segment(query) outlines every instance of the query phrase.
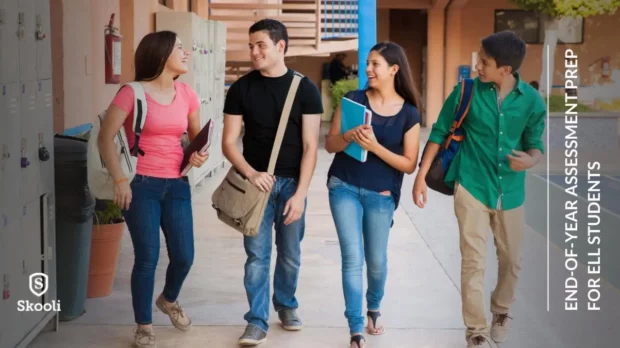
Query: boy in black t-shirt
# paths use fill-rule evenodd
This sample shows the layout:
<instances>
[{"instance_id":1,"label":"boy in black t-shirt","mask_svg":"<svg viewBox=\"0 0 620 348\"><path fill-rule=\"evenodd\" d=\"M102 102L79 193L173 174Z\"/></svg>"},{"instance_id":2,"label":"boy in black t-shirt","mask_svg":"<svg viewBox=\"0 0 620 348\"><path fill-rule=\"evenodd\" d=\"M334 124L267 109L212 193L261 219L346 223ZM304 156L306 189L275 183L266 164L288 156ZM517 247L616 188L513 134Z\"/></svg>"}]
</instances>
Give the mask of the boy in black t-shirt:
<instances>
[{"instance_id":1,"label":"boy in black t-shirt","mask_svg":"<svg viewBox=\"0 0 620 348\"><path fill-rule=\"evenodd\" d=\"M265 339L268 330L270 278L270 262L272 243L272 225L276 230L277 258L274 279L274 289L273 304L285 330L300 331L302 324L296 313L298 305L295 295L300 265L300 243L304 236L306 196L316 163L321 116L323 109L319 90L313 82L305 77L301 81L291 111L273 176L266 173L284 104L295 72L285 66L284 57L287 50L288 38L286 27L278 21L266 19L253 24L249 31L249 47L254 70L242 77L231 86L226 96L224 125L223 152L232 165L254 185L264 191L272 191L258 236L244 238L244 246L247 254L244 282L250 309L244 318L249 324L238 342L244 346L261 344ZM243 122L246 131L243 137L243 155L237 146Z\"/></svg>"}]
</instances>

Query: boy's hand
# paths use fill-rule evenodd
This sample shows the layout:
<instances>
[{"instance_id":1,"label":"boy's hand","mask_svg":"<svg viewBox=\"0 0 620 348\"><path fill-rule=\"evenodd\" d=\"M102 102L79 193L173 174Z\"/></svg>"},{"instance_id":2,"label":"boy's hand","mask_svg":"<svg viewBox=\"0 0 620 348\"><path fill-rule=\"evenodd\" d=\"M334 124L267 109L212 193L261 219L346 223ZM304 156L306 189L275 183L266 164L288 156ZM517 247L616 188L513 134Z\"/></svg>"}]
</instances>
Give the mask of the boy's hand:
<instances>
[{"instance_id":1,"label":"boy's hand","mask_svg":"<svg viewBox=\"0 0 620 348\"><path fill-rule=\"evenodd\" d=\"M415 180L414 185L412 192L413 198L414 203L420 208L424 208L424 207L427 202L427 185L425 179L425 175L418 174Z\"/></svg>"},{"instance_id":2,"label":"boy's hand","mask_svg":"<svg viewBox=\"0 0 620 348\"><path fill-rule=\"evenodd\" d=\"M296 221L299 220L303 213L305 206L305 197L299 194L295 194L287 201L284 209L283 214L286 218L284 222L287 226Z\"/></svg>"},{"instance_id":3,"label":"boy's hand","mask_svg":"<svg viewBox=\"0 0 620 348\"><path fill-rule=\"evenodd\" d=\"M528 154L528 153L516 150L513 150L514 155L507 154L507 156L510 162L510 168L515 171L521 171L526 170L532 167L535 163L534 158Z\"/></svg>"},{"instance_id":4,"label":"boy's hand","mask_svg":"<svg viewBox=\"0 0 620 348\"><path fill-rule=\"evenodd\" d=\"M251 183L262 191L265 192L271 192L272 188L275 183L275 179L274 176L270 175L266 172L254 172L247 178Z\"/></svg>"}]
</instances>

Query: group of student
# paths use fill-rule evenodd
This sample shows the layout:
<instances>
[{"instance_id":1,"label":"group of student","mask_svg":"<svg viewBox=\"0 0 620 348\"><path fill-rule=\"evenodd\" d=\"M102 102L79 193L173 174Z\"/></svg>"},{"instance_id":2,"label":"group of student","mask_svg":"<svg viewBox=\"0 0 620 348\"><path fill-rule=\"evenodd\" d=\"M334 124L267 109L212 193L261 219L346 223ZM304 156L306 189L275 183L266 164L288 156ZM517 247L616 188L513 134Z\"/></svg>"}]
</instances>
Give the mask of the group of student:
<instances>
[{"instance_id":1,"label":"group of student","mask_svg":"<svg viewBox=\"0 0 620 348\"><path fill-rule=\"evenodd\" d=\"M454 208L460 232L462 311L468 347L494 347L506 338L512 322L511 308L521 267L521 249L523 229L524 173L539 161L544 150L542 139L546 107L536 90L522 80L517 72L527 51L524 42L511 32L499 32L482 39L469 112L462 125L466 135L446 175L445 183L454 188ZM302 77L293 105L273 176L266 171L284 103L295 72L284 64L288 43L287 27L275 20L264 19L249 28L249 52L254 69L233 83L227 94L224 108L223 153L233 166L254 185L271 194L258 235L242 238L246 254L244 284L250 308L244 317L248 324L238 343L247 347L264 343L269 329L270 291L270 262L274 229L277 251L272 302L284 330L302 330L296 291L300 268L300 244L304 236L307 194L317 159L322 108L320 91L310 79ZM181 138L186 131L191 141L200 132L199 101L193 89L176 79L187 71L188 52L174 32L162 31L145 35L135 53L136 81L141 82L146 93L149 116L140 136L141 152L135 178L129 183L116 161L113 137L124 126L132 147L133 89L123 87L112 101L98 139L101 152L116 182L114 201L121 206L133 243L135 259L131 276L132 303L137 327L134 335L137 348L157 347L152 325L152 305L155 271L159 256L160 226L165 236L170 261L164 287L154 303L180 331L190 329L192 321L177 300L194 258L194 238L190 187L187 177L180 177L179 166L183 157ZM342 260L342 282L351 348L367 347L364 334L379 335L385 333L380 311L387 275L387 249L389 233L400 198L403 176L417 171L420 136L420 100L404 50L393 42L376 44L367 54L367 88L345 95L373 111L372 123L340 133L340 108L335 110L324 148L335 155L326 179L329 202L339 241ZM430 135L411 194L416 205L423 209L427 201L426 174L451 129L461 92L460 82L447 98ZM492 228L499 258L498 282L491 299L492 323L487 323L484 300L484 277L487 229ZM343 152L353 141L369 152L366 162L360 162ZM363 313L363 264L367 264L366 314ZM209 155L193 154L190 161L196 168L204 164ZM243 152L237 147L244 127Z\"/></svg>"}]
</instances>

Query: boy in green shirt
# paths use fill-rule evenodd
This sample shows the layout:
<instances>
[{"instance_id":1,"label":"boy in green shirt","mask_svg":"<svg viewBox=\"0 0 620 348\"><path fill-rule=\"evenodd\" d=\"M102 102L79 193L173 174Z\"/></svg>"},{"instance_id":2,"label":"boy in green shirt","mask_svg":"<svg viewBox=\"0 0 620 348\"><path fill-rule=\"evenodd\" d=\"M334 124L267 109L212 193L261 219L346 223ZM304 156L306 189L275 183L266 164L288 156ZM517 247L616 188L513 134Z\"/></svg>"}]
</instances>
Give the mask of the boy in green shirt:
<instances>
[{"instance_id":1,"label":"boy in green shirt","mask_svg":"<svg viewBox=\"0 0 620 348\"><path fill-rule=\"evenodd\" d=\"M526 54L526 44L512 32L505 31L483 38L476 68L478 75L473 84L473 96L469 111L462 124L465 135L460 147L445 176L446 185L454 188L454 210L458 221L462 259L461 269L462 303L462 312L465 325L468 348L496 347L496 343L503 342L508 334L512 319L509 310L514 301L514 295L521 268L521 251L524 220L523 203L525 199L525 170L531 168L541 159L544 149L542 138L545 125L546 106L537 91L523 80L517 72ZM437 121L433 126L425 154L414 184L413 198L416 205L422 209L426 203L427 189L425 178L433 161L450 130L460 98L461 86L457 85L445 102ZM492 322L489 328L486 320L484 300L484 275L487 244L487 235L489 226L493 232L499 260L498 282L491 299Z\"/></svg>"}]
</instances>

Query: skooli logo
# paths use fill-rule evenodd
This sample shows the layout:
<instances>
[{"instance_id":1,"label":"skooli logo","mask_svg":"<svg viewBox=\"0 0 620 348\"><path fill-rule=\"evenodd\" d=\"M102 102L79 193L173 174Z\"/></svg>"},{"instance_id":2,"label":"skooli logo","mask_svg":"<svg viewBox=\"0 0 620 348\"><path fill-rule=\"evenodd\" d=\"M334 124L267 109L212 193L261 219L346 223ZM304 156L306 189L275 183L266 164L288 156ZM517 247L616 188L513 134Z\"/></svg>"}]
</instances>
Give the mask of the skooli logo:
<instances>
[{"instance_id":1,"label":"skooli logo","mask_svg":"<svg viewBox=\"0 0 620 348\"><path fill-rule=\"evenodd\" d=\"M18 307L18 311L22 312L39 311L43 311L48 312L53 311L60 312L60 301L58 300L47 303L39 303L41 302L34 303L27 300L19 300L17 303ZM44 295L49 289L49 279L48 275L41 273L34 273L29 276L29 288L33 295L40 297Z\"/></svg>"},{"instance_id":2,"label":"skooli logo","mask_svg":"<svg viewBox=\"0 0 620 348\"><path fill-rule=\"evenodd\" d=\"M40 297L46 293L49 287L49 278L46 274L42 273L35 273L30 275L29 280L29 286L30 290L35 296Z\"/></svg>"}]
</instances>

